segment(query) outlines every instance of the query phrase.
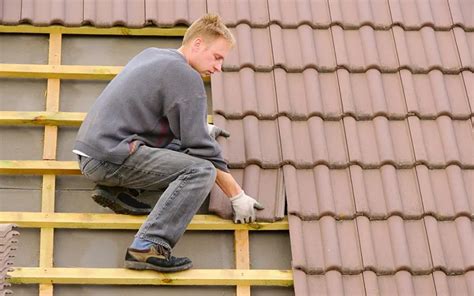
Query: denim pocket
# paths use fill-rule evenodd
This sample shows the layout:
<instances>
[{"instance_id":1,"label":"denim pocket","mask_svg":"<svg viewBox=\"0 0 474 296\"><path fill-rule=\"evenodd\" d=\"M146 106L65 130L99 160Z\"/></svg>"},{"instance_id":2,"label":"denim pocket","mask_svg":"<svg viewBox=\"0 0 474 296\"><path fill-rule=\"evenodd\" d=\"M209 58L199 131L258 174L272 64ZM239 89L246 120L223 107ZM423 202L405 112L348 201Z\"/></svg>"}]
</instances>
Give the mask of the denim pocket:
<instances>
[{"instance_id":1,"label":"denim pocket","mask_svg":"<svg viewBox=\"0 0 474 296\"><path fill-rule=\"evenodd\" d=\"M82 159L81 164L81 170L82 174L93 181L97 182L102 181L105 177L107 173L106 169L104 167L104 162L99 160L94 159L89 157L90 158Z\"/></svg>"}]
</instances>

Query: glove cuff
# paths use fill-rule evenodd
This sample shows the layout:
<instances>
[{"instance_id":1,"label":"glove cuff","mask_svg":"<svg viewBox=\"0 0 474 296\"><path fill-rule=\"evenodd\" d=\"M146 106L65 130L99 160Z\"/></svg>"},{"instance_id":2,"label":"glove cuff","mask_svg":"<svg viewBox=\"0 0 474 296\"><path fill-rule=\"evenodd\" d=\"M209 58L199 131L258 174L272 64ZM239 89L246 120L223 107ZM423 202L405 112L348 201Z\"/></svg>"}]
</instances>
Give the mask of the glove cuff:
<instances>
[{"instance_id":1,"label":"glove cuff","mask_svg":"<svg viewBox=\"0 0 474 296\"><path fill-rule=\"evenodd\" d=\"M240 192L240 193L230 198L231 203L232 202L240 198L245 194L243 190Z\"/></svg>"}]
</instances>

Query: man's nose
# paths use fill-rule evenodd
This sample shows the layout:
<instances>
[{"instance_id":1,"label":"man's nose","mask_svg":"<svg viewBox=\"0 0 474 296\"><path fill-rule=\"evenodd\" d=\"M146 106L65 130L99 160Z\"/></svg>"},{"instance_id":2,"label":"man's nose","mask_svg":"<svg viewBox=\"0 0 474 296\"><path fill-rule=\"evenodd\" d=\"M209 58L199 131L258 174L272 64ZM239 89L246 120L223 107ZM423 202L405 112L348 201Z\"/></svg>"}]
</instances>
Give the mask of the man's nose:
<instances>
[{"instance_id":1,"label":"man's nose","mask_svg":"<svg viewBox=\"0 0 474 296\"><path fill-rule=\"evenodd\" d=\"M222 72L222 63L220 62L218 63L214 66L215 72Z\"/></svg>"}]
</instances>

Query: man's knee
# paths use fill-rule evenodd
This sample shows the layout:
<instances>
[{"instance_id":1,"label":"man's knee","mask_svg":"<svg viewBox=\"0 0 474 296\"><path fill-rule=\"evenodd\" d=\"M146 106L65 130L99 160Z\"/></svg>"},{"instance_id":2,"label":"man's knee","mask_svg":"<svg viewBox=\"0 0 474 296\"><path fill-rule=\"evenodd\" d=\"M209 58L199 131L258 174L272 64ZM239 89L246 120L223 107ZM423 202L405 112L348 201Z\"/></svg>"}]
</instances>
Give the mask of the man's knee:
<instances>
[{"instance_id":1,"label":"man's knee","mask_svg":"<svg viewBox=\"0 0 474 296\"><path fill-rule=\"evenodd\" d=\"M199 161L193 165L193 169L199 170L199 171L203 176L205 179L209 180L209 183L213 184L215 181L217 173L215 166L209 161L207 160L201 160Z\"/></svg>"}]
</instances>

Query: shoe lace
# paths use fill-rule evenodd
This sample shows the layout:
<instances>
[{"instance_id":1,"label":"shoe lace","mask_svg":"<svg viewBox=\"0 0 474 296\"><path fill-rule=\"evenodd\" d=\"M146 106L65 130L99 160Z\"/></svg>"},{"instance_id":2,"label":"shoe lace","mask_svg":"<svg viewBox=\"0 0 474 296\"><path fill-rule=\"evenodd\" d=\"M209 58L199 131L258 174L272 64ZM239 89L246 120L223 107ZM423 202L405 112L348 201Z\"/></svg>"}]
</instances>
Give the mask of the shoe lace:
<instances>
[{"instance_id":1,"label":"shoe lace","mask_svg":"<svg viewBox=\"0 0 474 296\"><path fill-rule=\"evenodd\" d=\"M169 249L161 245L157 244L156 247L157 250L160 254L165 256L167 260L169 260L171 256L171 253Z\"/></svg>"}]
</instances>

